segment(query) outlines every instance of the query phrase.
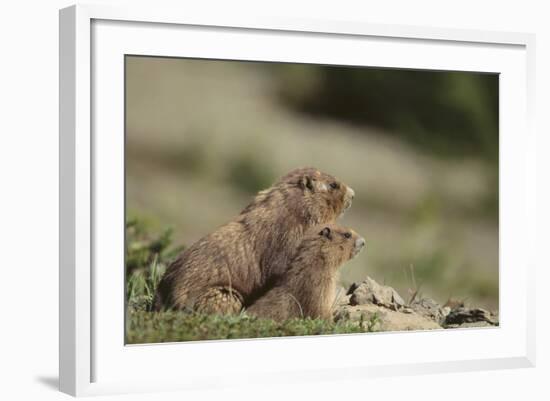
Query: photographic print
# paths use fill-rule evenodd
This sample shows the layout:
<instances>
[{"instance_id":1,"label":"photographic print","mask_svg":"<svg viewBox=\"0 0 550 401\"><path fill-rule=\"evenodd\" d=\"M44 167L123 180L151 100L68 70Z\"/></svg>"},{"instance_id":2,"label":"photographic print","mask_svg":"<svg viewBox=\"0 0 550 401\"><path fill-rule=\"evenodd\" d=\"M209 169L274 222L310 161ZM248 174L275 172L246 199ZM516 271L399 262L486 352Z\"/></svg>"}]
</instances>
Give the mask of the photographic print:
<instances>
[{"instance_id":1,"label":"photographic print","mask_svg":"<svg viewBox=\"0 0 550 401\"><path fill-rule=\"evenodd\" d=\"M306 64L153 57L126 55L125 60L125 223L126 344L442 329L497 327L499 320L499 74L452 71L416 70Z\"/></svg>"}]
</instances>

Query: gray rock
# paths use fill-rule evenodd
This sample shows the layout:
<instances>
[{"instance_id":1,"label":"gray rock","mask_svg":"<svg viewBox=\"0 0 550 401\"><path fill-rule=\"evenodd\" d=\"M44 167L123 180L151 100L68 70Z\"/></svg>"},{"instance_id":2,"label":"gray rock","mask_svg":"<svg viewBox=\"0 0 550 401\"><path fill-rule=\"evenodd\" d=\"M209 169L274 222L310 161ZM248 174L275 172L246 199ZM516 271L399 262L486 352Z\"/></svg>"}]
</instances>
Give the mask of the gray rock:
<instances>
[{"instance_id":1,"label":"gray rock","mask_svg":"<svg viewBox=\"0 0 550 401\"><path fill-rule=\"evenodd\" d=\"M442 307L434 300L430 298L421 298L412 302L410 306L416 313L440 323L444 322L445 316L449 313L449 309L444 311Z\"/></svg>"},{"instance_id":2,"label":"gray rock","mask_svg":"<svg viewBox=\"0 0 550 401\"><path fill-rule=\"evenodd\" d=\"M496 325L489 323L485 321L481 321L477 322L468 322L460 324L451 324L447 325L447 324L443 327L446 329L462 328L491 327L495 327Z\"/></svg>"},{"instance_id":3,"label":"gray rock","mask_svg":"<svg viewBox=\"0 0 550 401\"><path fill-rule=\"evenodd\" d=\"M337 287L335 292L335 296L334 305L336 307L344 305L348 305L350 301L351 295L347 295L346 290L342 287Z\"/></svg>"},{"instance_id":4,"label":"gray rock","mask_svg":"<svg viewBox=\"0 0 550 401\"><path fill-rule=\"evenodd\" d=\"M358 284L354 283L347 292L350 296L350 305L358 305L373 304L395 309L400 308L405 306L405 302L393 288L388 286L384 286L379 284L368 276L364 281Z\"/></svg>"},{"instance_id":5,"label":"gray rock","mask_svg":"<svg viewBox=\"0 0 550 401\"><path fill-rule=\"evenodd\" d=\"M451 310L449 314L445 317L444 326L461 325L468 323L472 323L485 322L492 325L498 325L498 317L493 315L488 311L484 309L480 308L474 308L458 307L458 308Z\"/></svg>"}]
</instances>

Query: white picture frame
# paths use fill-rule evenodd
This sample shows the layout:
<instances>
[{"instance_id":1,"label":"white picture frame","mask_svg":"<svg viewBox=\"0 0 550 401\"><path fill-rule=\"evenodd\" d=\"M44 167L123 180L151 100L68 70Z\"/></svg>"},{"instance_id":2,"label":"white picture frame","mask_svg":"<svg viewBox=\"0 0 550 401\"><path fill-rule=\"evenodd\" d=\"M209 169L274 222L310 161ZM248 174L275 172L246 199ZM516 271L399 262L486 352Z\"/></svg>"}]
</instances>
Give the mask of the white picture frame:
<instances>
[{"instance_id":1,"label":"white picture frame","mask_svg":"<svg viewBox=\"0 0 550 401\"><path fill-rule=\"evenodd\" d=\"M535 134L531 127L534 95L534 34L369 24L365 22L296 20L291 18L233 18L215 14L203 15L150 8L114 8L106 6L79 5L60 10L60 390L72 396L243 385L251 380L272 385L297 380L357 379L379 376L535 366L534 310L534 263L531 248L535 238ZM501 73L500 104L500 328L483 329L291 338L221 341L135 346L124 346L123 275L123 200L124 164L123 95L120 84L123 80L122 55L131 54L332 63L391 67L487 71ZM366 356L349 361L336 356L350 349L362 349ZM139 361L156 368L144 375L134 369ZM514 303L506 301L513 287ZM211 364L212 359L232 362ZM107 272L103 266L120 266ZM286 354L294 357L290 367Z\"/></svg>"}]
</instances>

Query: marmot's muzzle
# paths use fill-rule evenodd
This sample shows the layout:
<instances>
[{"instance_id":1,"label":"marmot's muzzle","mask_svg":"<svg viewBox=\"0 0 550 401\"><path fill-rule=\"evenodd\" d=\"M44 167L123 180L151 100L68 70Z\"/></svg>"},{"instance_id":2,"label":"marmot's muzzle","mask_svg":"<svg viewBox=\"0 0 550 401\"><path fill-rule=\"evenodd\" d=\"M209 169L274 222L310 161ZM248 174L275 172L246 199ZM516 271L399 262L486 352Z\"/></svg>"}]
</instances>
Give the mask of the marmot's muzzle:
<instances>
[{"instance_id":1,"label":"marmot's muzzle","mask_svg":"<svg viewBox=\"0 0 550 401\"><path fill-rule=\"evenodd\" d=\"M365 246L366 243L364 238L360 237L357 239L356 240L354 245L353 256L351 257L354 257L359 253L362 251Z\"/></svg>"},{"instance_id":2,"label":"marmot's muzzle","mask_svg":"<svg viewBox=\"0 0 550 401\"><path fill-rule=\"evenodd\" d=\"M352 204L352 201L355 195L355 193L353 189L349 187L347 187L346 193L345 195L344 210L346 210L350 208Z\"/></svg>"}]
</instances>

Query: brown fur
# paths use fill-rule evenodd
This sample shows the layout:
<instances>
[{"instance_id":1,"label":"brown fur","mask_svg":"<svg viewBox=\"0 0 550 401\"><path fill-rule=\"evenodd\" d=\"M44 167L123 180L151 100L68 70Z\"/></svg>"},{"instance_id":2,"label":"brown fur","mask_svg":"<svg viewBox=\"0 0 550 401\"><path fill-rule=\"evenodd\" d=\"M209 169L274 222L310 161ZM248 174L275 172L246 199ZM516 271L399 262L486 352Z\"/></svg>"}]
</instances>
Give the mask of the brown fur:
<instances>
[{"instance_id":1,"label":"brown fur","mask_svg":"<svg viewBox=\"0 0 550 401\"><path fill-rule=\"evenodd\" d=\"M170 265L157 290L154 303L154 310L168 308L197 310L208 313L236 313L244 306L249 304L274 280L284 272L302 239L305 231L315 225L334 221L351 203L353 191L334 177L312 168L295 169L268 189L258 193L254 199L235 219L202 238L186 250Z\"/></svg>"},{"instance_id":2,"label":"brown fur","mask_svg":"<svg viewBox=\"0 0 550 401\"><path fill-rule=\"evenodd\" d=\"M276 285L247 309L247 313L260 317L281 321L291 318L313 318L332 319L332 308L335 297L335 288L338 268L347 261L355 256L364 246L364 240L352 230L333 224L314 227L308 232L296 253L287 272Z\"/></svg>"}]
</instances>

